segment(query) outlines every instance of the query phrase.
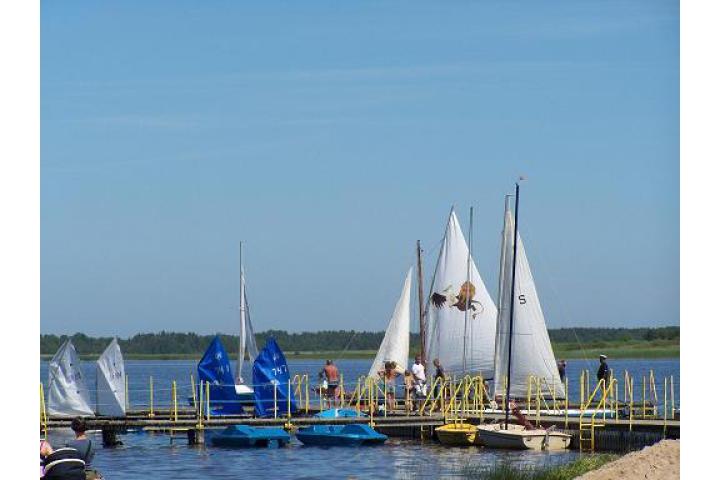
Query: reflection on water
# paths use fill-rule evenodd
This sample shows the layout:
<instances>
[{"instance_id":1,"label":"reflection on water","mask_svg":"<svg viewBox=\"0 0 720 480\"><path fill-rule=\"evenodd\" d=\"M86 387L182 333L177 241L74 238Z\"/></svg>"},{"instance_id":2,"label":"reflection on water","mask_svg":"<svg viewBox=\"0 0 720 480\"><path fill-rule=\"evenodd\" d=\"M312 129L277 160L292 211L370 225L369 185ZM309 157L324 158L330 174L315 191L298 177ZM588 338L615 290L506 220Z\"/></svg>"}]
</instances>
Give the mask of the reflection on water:
<instances>
[{"instance_id":1,"label":"reflection on water","mask_svg":"<svg viewBox=\"0 0 720 480\"><path fill-rule=\"evenodd\" d=\"M518 452L498 451L474 447L462 448L446 448L435 442L391 439L383 446L364 448L334 447L330 448L304 447L294 438L289 447L277 449L224 449L209 447L188 447L185 435L177 435L172 442L168 435L138 431L122 435L123 446L111 449L98 448L93 464L111 479L194 479L281 478L302 478L307 479L335 477L342 478L460 478L465 467L489 468L500 462L528 465L548 465L567 462L577 457L577 452ZM190 374L194 372L196 361L128 361L125 366L129 379L131 407L136 408L147 405L149 376L153 376L156 405L168 405L171 399L170 390L172 380L178 380L180 399L190 394ZM611 360L610 365L617 373L626 369L640 378L652 368L661 383L664 376L673 375L675 380L676 402L679 406L679 359L664 360ZM348 380L367 373L371 360L338 360L337 364ZM582 368L594 369L595 363L575 360L568 364L571 398L577 398L577 379ZM289 361L291 373L309 373L313 379L323 364L322 360ZM71 436L69 430L51 433L50 442L59 446ZM94 389L94 362L83 362L90 390ZM47 362L41 362L40 381L47 382ZM94 434L96 446L101 444L100 434ZM245 378L251 378L250 372L245 372Z\"/></svg>"},{"instance_id":2,"label":"reflection on water","mask_svg":"<svg viewBox=\"0 0 720 480\"><path fill-rule=\"evenodd\" d=\"M446 448L434 442L391 439L383 446L371 447L304 447L295 438L287 448L261 449L228 449L208 447L189 447L184 436L177 436L172 444L169 435L134 432L121 437L125 445L110 449L97 449L93 465L109 478L136 479L201 479L276 478L325 479L332 476L342 478L460 478L466 466L488 468L500 461L526 465L549 465L567 462L577 457L577 452L511 452L470 447L466 448ZM50 435L51 444L60 444L70 437L70 431ZM101 441L100 434L91 437L98 446Z\"/></svg>"}]
</instances>

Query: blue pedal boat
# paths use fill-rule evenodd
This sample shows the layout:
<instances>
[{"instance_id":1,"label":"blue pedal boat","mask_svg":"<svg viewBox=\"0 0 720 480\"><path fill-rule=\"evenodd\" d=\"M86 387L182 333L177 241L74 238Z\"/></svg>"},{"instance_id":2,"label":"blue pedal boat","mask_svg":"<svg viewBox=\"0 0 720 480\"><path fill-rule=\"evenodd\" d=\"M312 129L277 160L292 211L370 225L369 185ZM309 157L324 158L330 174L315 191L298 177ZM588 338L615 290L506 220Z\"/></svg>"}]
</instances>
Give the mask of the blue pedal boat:
<instances>
[{"instance_id":1,"label":"blue pedal boat","mask_svg":"<svg viewBox=\"0 0 720 480\"><path fill-rule=\"evenodd\" d=\"M218 434L214 435L210 438L211 446L240 448L249 447L281 447L286 445L290 440L290 435L281 428L263 428L251 427L244 425L231 425Z\"/></svg>"},{"instance_id":2,"label":"blue pedal boat","mask_svg":"<svg viewBox=\"0 0 720 480\"><path fill-rule=\"evenodd\" d=\"M321 418L340 418L363 417L367 417L367 415L354 409L338 408L334 408L325 410L324 410L315 414L314 417Z\"/></svg>"},{"instance_id":3,"label":"blue pedal boat","mask_svg":"<svg viewBox=\"0 0 720 480\"><path fill-rule=\"evenodd\" d=\"M364 424L350 424L346 425L317 425L300 428L296 434L297 439L305 445L320 446L366 446L382 444L387 440L387 436L377 432L368 425Z\"/></svg>"}]
</instances>

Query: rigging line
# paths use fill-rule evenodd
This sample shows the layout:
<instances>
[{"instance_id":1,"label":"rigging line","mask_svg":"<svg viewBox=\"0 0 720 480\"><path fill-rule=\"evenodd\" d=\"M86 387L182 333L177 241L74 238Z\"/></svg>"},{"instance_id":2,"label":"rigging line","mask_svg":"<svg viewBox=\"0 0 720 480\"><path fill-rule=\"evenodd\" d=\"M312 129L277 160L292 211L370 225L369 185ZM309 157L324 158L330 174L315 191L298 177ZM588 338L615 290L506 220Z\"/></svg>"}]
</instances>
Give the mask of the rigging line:
<instances>
[{"instance_id":1,"label":"rigging line","mask_svg":"<svg viewBox=\"0 0 720 480\"><path fill-rule=\"evenodd\" d=\"M569 321L570 317L566 306L558 292L557 288L555 286L553 278L542 254L540 249L533 253L538 260L539 260L541 271L546 272L546 278L552 294L555 298L554 299L560 307L561 315L567 323ZM580 340L575 328L571 326L564 328L569 328L572 332L577 344L580 348L583 354L583 360L588 368L592 369L593 367L589 359L587 351ZM531 229L526 226L525 231L525 242L529 240L532 244L532 238Z\"/></svg>"}]
</instances>

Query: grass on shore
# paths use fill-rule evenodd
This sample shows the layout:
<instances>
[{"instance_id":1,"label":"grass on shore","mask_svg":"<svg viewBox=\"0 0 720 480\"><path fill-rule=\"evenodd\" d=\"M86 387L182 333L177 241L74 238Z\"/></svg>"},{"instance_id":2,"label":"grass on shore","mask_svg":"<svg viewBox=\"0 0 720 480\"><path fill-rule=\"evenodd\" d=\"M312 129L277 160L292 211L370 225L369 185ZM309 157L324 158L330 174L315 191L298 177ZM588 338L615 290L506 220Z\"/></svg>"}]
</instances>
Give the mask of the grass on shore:
<instances>
[{"instance_id":1,"label":"grass on shore","mask_svg":"<svg viewBox=\"0 0 720 480\"><path fill-rule=\"evenodd\" d=\"M607 463L617 459L618 455L606 454L595 454L582 457L565 465L540 467L518 467L505 463L501 463L488 470L481 467L466 467L462 472L463 477L482 480L571 480L585 473L599 468Z\"/></svg>"},{"instance_id":2,"label":"grass on shore","mask_svg":"<svg viewBox=\"0 0 720 480\"><path fill-rule=\"evenodd\" d=\"M671 340L657 340L653 341L629 341L593 342L581 348L575 343L557 343L552 345L556 358L571 359L593 359L602 354L608 355L611 359L628 358L678 358L680 351L679 342ZM284 352L288 359L373 359L377 351L369 350L323 351L295 351L289 350ZM151 354L125 353L124 357L129 360L199 360L202 356L202 352L190 354ZM81 360L92 360L97 358L100 354L81 354ZM41 359L50 359L52 355L42 354Z\"/></svg>"}]
</instances>

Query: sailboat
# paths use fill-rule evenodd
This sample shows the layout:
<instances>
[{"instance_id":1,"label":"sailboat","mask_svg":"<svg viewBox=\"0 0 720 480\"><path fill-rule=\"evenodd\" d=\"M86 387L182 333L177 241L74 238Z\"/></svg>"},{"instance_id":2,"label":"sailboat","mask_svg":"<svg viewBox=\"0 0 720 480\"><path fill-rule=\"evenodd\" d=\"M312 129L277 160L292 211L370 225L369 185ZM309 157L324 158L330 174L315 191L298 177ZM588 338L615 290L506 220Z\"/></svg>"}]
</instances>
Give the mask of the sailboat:
<instances>
[{"instance_id":1,"label":"sailboat","mask_svg":"<svg viewBox=\"0 0 720 480\"><path fill-rule=\"evenodd\" d=\"M48 370L48 389L47 410L49 415L58 416L90 416L94 414L93 410L90 405L89 394L85 381L78 355L71 340L67 339L58 350L49 363Z\"/></svg>"},{"instance_id":2,"label":"sailboat","mask_svg":"<svg viewBox=\"0 0 720 480\"><path fill-rule=\"evenodd\" d=\"M233 377L229 357L217 335L198 364L198 380L210 383L210 397L211 407L215 414L236 414L243 413L243 405L251 405L255 402L253 388L246 384L242 376L242 368L247 355L251 363L259 354L251 321L246 290L245 274L242 262L242 242L240 248L240 292L238 353L235 373ZM193 398L188 398L189 402L193 402Z\"/></svg>"},{"instance_id":3,"label":"sailboat","mask_svg":"<svg viewBox=\"0 0 720 480\"><path fill-rule=\"evenodd\" d=\"M126 410L126 390L124 361L121 350L116 338L115 337L96 362L96 411L98 415L118 417L125 416Z\"/></svg>"},{"instance_id":4,"label":"sailboat","mask_svg":"<svg viewBox=\"0 0 720 480\"><path fill-rule=\"evenodd\" d=\"M379 371L383 370L385 362L391 361L396 363L399 369L406 370L409 356L410 318L410 292L411 286L412 268L410 268L406 276L401 293L387 327L384 337L368 373L368 378L377 377Z\"/></svg>"},{"instance_id":5,"label":"sailboat","mask_svg":"<svg viewBox=\"0 0 720 480\"><path fill-rule=\"evenodd\" d=\"M426 358L429 363L437 357L448 374L463 375L467 374L474 375L481 374L485 380L492 380L494 372L494 358L497 309L478 271L453 208L450 213L432 282L430 298L427 309L427 347Z\"/></svg>"},{"instance_id":6,"label":"sailboat","mask_svg":"<svg viewBox=\"0 0 720 480\"><path fill-rule=\"evenodd\" d=\"M247 299L245 278L245 274L242 262L242 243L240 243L240 323L240 327L238 351L235 382L235 389L237 394L244 397L248 400L253 396L253 389L244 382L242 375L242 368L246 354L249 358L250 363L258 356L258 350L252 324L250 320L250 316Z\"/></svg>"},{"instance_id":7,"label":"sailboat","mask_svg":"<svg viewBox=\"0 0 720 480\"><path fill-rule=\"evenodd\" d=\"M514 220L506 200L501 258L500 281L500 308L497 324L494 382L495 397L505 397L505 424L479 425L477 435L480 443L488 447L519 449L554 450L565 449L570 446L570 435L548 429L534 428L527 422L523 425L513 425L509 423L512 398L523 397L527 391L526 381L531 376L542 379L543 395L555 394L556 398L565 398L564 387L560 379L542 311L527 257L517 227L519 196L519 183L516 183ZM518 408L512 413L523 420Z\"/></svg>"}]
</instances>

